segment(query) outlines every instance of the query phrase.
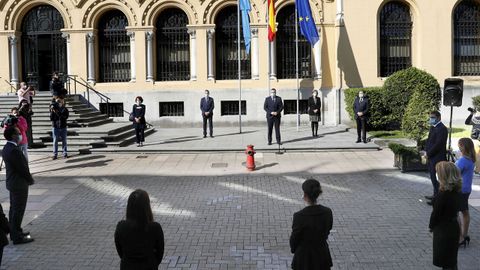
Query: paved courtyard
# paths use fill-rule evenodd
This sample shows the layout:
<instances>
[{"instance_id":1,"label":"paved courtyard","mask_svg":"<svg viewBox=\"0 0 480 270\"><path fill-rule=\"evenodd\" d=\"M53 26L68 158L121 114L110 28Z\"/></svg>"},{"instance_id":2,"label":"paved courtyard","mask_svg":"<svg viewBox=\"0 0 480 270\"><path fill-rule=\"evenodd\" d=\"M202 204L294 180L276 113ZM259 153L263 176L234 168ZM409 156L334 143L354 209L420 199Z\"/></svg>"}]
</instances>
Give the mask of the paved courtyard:
<instances>
[{"instance_id":1,"label":"paved courtyard","mask_svg":"<svg viewBox=\"0 0 480 270\"><path fill-rule=\"evenodd\" d=\"M119 259L114 246L113 236L116 223L125 216L127 198L130 192L139 187L150 192L155 219L162 225L165 234L166 250L160 269L289 269L292 256L288 244L293 213L303 207L301 184L306 177L314 177L321 181L324 191L319 202L333 209L334 225L329 240L335 269L438 269L432 266L432 239L427 227L432 208L424 203L422 195L431 194L431 185L425 174L403 174L392 168L393 156L389 150L376 151L315 152L307 153L258 153L256 156L258 171L247 172L241 163L245 161L244 153L182 154L96 154L72 157L66 160L51 161L48 155L39 153L31 155L31 169L37 182L31 189L25 221L25 229L31 232L36 241L30 244L5 247L2 269L119 269ZM471 240L469 248L459 250L459 269L480 270L480 210L472 209ZM5 175L2 170L0 198L4 209L8 210L8 195L4 188ZM476 195L480 192L480 179L475 178Z\"/></svg>"}]
</instances>

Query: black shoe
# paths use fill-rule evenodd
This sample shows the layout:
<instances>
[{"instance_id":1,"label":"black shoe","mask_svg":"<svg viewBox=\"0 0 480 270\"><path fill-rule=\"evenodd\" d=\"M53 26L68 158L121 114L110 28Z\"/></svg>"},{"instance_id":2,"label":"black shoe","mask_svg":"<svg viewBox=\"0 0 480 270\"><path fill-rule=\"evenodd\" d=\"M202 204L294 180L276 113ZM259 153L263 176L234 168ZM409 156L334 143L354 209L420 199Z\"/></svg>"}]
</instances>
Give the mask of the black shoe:
<instances>
[{"instance_id":1,"label":"black shoe","mask_svg":"<svg viewBox=\"0 0 480 270\"><path fill-rule=\"evenodd\" d=\"M434 196L424 196L425 199L429 200L433 200Z\"/></svg>"},{"instance_id":2,"label":"black shoe","mask_svg":"<svg viewBox=\"0 0 480 270\"><path fill-rule=\"evenodd\" d=\"M204 135L203 138L206 138L208 136Z\"/></svg>"},{"instance_id":3,"label":"black shoe","mask_svg":"<svg viewBox=\"0 0 480 270\"><path fill-rule=\"evenodd\" d=\"M268 142L268 145L272 145L272 142Z\"/></svg>"},{"instance_id":4,"label":"black shoe","mask_svg":"<svg viewBox=\"0 0 480 270\"><path fill-rule=\"evenodd\" d=\"M68 155L64 155L63 157L64 159L68 159L69 156Z\"/></svg>"},{"instance_id":5,"label":"black shoe","mask_svg":"<svg viewBox=\"0 0 480 270\"><path fill-rule=\"evenodd\" d=\"M282 143L281 142L277 142L278 145L282 145Z\"/></svg>"},{"instance_id":6,"label":"black shoe","mask_svg":"<svg viewBox=\"0 0 480 270\"><path fill-rule=\"evenodd\" d=\"M35 239L31 238L24 237L17 240L14 240L13 243L14 245L23 244L29 243L35 241L33 240Z\"/></svg>"},{"instance_id":7,"label":"black shoe","mask_svg":"<svg viewBox=\"0 0 480 270\"><path fill-rule=\"evenodd\" d=\"M212 135L210 135L210 138L214 138L214 136Z\"/></svg>"},{"instance_id":8,"label":"black shoe","mask_svg":"<svg viewBox=\"0 0 480 270\"><path fill-rule=\"evenodd\" d=\"M365 144L368 142L365 140L362 142Z\"/></svg>"},{"instance_id":9,"label":"black shoe","mask_svg":"<svg viewBox=\"0 0 480 270\"><path fill-rule=\"evenodd\" d=\"M427 203L428 205L433 206L433 200L429 200L431 201L427 201Z\"/></svg>"},{"instance_id":10,"label":"black shoe","mask_svg":"<svg viewBox=\"0 0 480 270\"><path fill-rule=\"evenodd\" d=\"M361 140L359 139L357 139L356 143L361 143Z\"/></svg>"},{"instance_id":11,"label":"black shoe","mask_svg":"<svg viewBox=\"0 0 480 270\"><path fill-rule=\"evenodd\" d=\"M57 158L57 156L53 156L52 159L52 160L56 160Z\"/></svg>"},{"instance_id":12,"label":"black shoe","mask_svg":"<svg viewBox=\"0 0 480 270\"><path fill-rule=\"evenodd\" d=\"M26 231L24 232L22 232L21 235L25 237L30 235L30 232Z\"/></svg>"}]
</instances>

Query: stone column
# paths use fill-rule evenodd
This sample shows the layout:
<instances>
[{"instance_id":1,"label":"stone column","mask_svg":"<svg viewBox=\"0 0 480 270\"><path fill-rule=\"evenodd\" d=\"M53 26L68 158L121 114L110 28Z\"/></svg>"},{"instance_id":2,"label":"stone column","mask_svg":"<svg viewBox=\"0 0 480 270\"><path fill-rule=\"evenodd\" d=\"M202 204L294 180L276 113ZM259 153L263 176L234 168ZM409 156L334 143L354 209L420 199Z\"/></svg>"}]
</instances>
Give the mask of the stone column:
<instances>
[{"instance_id":1,"label":"stone column","mask_svg":"<svg viewBox=\"0 0 480 270\"><path fill-rule=\"evenodd\" d=\"M188 32L190 36L190 80L192 81L196 81L197 79L197 57L196 34L196 30L194 29L189 29Z\"/></svg>"},{"instance_id":2,"label":"stone column","mask_svg":"<svg viewBox=\"0 0 480 270\"><path fill-rule=\"evenodd\" d=\"M87 42L87 58L88 74L87 78L88 82L93 83L97 82L96 81L95 74L95 46L95 34L92 32L90 32L86 34Z\"/></svg>"},{"instance_id":3,"label":"stone column","mask_svg":"<svg viewBox=\"0 0 480 270\"><path fill-rule=\"evenodd\" d=\"M314 78L317 80L321 79L322 77L321 58L321 46L322 42L321 33L321 28L320 25L317 29L320 37L318 42L314 45L314 58L315 70L315 74Z\"/></svg>"},{"instance_id":4,"label":"stone column","mask_svg":"<svg viewBox=\"0 0 480 270\"><path fill-rule=\"evenodd\" d=\"M214 59L213 52L214 48L213 50L214 43L213 45L213 39L215 31L216 30L212 28L207 30L207 42L208 58L207 62L208 66L207 71L208 72L207 79L210 80L214 80L215 78L213 64Z\"/></svg>"},{"instance_id":5,"label":"stone column","mask_svg":"<svg viewBox=\"0 0 480 270\"><path fill-rule=\"evenodd\" d=\"M10 49L10 61L11 73L11 77L10 81L12 85L16 87L19 81L18 68L18 52L17 48L18 42L18 37L15 35L11 35L7 38L9 39Z\"/></svg>"},{"instance_id":6,"label":"stone column","mask_svg":"<svg viewBox=\"0 0 480 270\"><path fill-rule=\"evenodd\" d=\"M146 50L147 76L147 80L148 82L152 82L154 81L153 68L153 47L154 31L148 31L144 34L146 34L147 52Z\"/></svg>"},{"instance_id":7,"label":"stone column","mask_svg":"<svg viewBox=\"0 0 480 270\"><path fill-rule=\"evenodd\" d=\"M71 73L71 64L70 66L71 60L71 51L70 38L70 34L68 33L62 33L62 39L63 37L66 41L66 51L67 57L66 55L67 61L67 74L70 75L74 75L72 74Z\"/></svg>"},{"instance_id":8,"label":"stone column","mask_svg":"<svg viewBox=\"0 0 480 270\"><path fill-rule=\"evenodd\" d=\"M131 72L131 78L130 82L135 82L136 80L136 71L135 52L135 32L131 31L128 31L127 34L129 36L130 40L130 62L131 68L130 66Z\"/></svg>"},{"instance_id":9,"label":"stone column","mask_svg":"<svg viewBox=\"0 0 480 270\"><path fill-rule=\"evenodd\" d=\"M259 79L259 54L258 33L258 28L252 28L251 49L251 63L252 61L251 67L252 79L257 80Z\"/></svg>"},{"instance_id":10,"label":"stone column","mask_svg":"<svg viewBox=\"0 0 480 270\"><path fill-rule=\"evenodd\" d=\"M269 78L272 80L276 80L276 38L273 42L269 42L270 64L269 62L269 66L270 76Z\"/></svg>"}]
</instances>

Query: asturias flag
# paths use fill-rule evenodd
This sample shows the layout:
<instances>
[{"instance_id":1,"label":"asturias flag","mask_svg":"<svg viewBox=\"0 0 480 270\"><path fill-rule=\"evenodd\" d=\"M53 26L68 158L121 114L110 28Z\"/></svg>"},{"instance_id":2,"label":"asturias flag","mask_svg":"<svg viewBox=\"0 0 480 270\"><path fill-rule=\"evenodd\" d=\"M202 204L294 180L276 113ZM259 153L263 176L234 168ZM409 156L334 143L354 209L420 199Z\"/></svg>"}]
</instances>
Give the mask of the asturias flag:
<instances>
[{"instance_id":1,"label":"asturias flag","mask_svg":"<svg viewBox=\"0 0 480 270\"><path fill-rule=\"evenodd\" d=\"M250 1L248 0L240 0L240 7L242 19L242 23L243 35L245 42L246 50L247 54L249 53L250 49L251 39L251 35L249 19L249 11L251 10Z\"/></svg>"},{"instance_id":2,"label":"asturias flag","mask_svg":"<svg viewBox=\"0 0 480 270\"><path fill-rule=\"evenodd\" d=\"M296 5L298 16L299 23L302 35L311 43L311 46L313 46L318 42L319 38L315 23L312 16L310 6L308 0L296 0Z\"/></svg>"},{"instance_id":3,"label":"asturias flag","mask_svg":"<svg viewBox=\"0 0 480 270\"><path fill-rule=\"evenodd\" d=\"M268 20L268 38L270 42L273 42L275 38L276 33L276 29L275 14L274 0L268 0L268 16L267 14Z\"/></svg>"}]
</instances>

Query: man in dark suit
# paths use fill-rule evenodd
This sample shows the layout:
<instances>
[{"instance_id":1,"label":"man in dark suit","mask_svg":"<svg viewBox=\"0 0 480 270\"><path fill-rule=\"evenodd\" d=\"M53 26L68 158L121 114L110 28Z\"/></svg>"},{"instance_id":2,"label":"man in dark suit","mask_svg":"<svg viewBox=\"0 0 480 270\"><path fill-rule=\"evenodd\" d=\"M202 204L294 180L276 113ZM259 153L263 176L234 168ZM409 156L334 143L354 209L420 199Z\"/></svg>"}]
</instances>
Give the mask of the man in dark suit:
<instances>
[{"instance_id":1,"label":"man in dark suit","mask_svg":"<svg viewBox=\"0 0 480 270\"><path fill-rule=\"evenodd\" d=\"M22 138L19 130L13 126L4 130L4 136L7 141L3 149L2 154L6 169L6 187L10 194L10 209L9 213L10 229L10 237L14 244L22 244L34 241L30 236L28 232L24 232L21 226L27 203L29 185L33 185L34 181L30 173L28 165L24 155L18 147L18 143Z\"/></svg>"},{"instance_id":2,"label":"man in dark suit","mask_svg":"<svg viewBox=\"0 0 480 270\"><path fill-rule=\"evenodd\" d=\"M5 215L2 207L0 203L0 265L1 267L1 262L2 260L4 247L9 243L8 241L7 234L10 232L9 223Z\"/></svg>"},{"instance_id":3,"label":"man in dark suit","mask_svg":"<svg viewBox=\"0 0 480 270\"><path fill-rule=\"evenodd\" d=\"M205 90L205 96L201 99L200 104L200 108L202 113L203 123L203 137L206 138L207 134L207 120L209 124L209 128L210 132L209 134L213 139L213 116L214 104L214 100L213 98L209 96L209 90Z\"/></svg>"},{"instance_id":4,"label":"man in dark suit","mask_svg":"<svg viewBox=\"0 0 480 270\"><path fill-rule=\"evenodd\" d=\"M448 132L447 128L441 121L441 116L440 112L436 111L432 111L429 120L429 124L431 125L425 149L428 160L428 165L430 176L434 191L433 196L426 196L424 197L430 201L426 202L430 205L432 205L434 199L438 192L439 186L436 176L436 171L435 167L438 162L447 160L446 158L447 152L446 148L448 136Z\"/></svg>"},{"instance_id":5,"label":"man in dark suit","mask_svg":"<svg viewBox=\"0 0 480 270\"><path fill-rule=\"evenodd\" d=\"M363 91L360 91L357 97L355 98L353 106L354 112L354 117L356 121L357 127L357 139L356 143L360 143L362 141L367 144L366 136L367 114L368 113L369 101L367 97L365 97Z\"/></svg>"},{"instance_id":6,"label":"man in dark suit","mask_svg":"<svg viewBox=\"0 0 480 270\"><path fill-rule=\"evenodd\" d=\"M283 102L280 96L276 96L276 89L272 88L270 92L270 97L265 97L264 108L265 112L266 110L266 115L268 127L268 145L272 145L272 134L273 126L275 126L276 140L277 144L281 145L280 125L281 121L281 113L283 109Z\"/></svg>"}]
</instances>

